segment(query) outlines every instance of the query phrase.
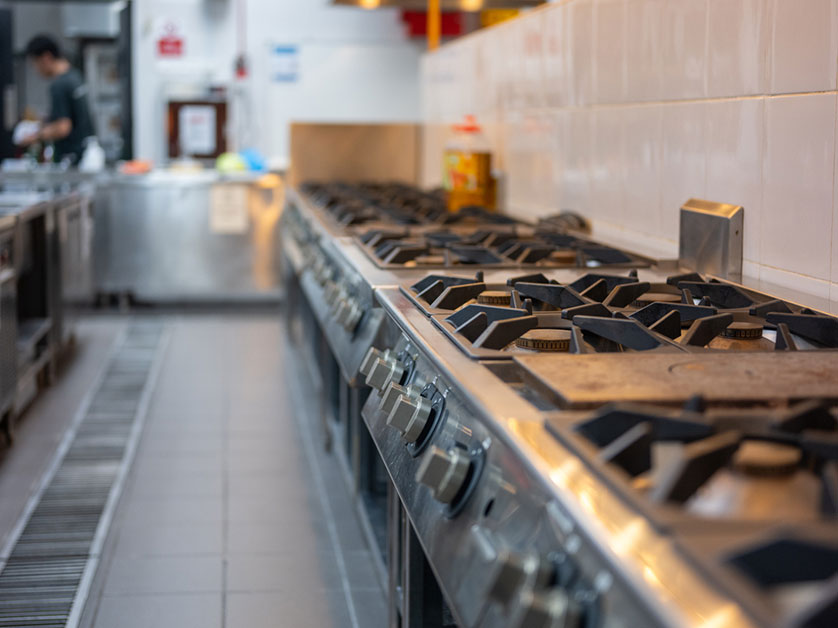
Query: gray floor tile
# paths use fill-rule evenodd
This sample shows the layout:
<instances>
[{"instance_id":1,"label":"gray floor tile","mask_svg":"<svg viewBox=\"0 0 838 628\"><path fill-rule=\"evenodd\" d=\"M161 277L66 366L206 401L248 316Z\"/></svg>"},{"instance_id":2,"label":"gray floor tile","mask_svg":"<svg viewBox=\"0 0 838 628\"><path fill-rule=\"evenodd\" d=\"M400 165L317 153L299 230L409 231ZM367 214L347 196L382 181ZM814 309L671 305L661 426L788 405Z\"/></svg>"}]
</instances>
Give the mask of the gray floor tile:
<instances>
[{"instance_id":1,"label":"gray floor tile","mask_svg":"<svg viewBox=\"0 0 838 628\"><path fill-rule=\"evenodd\" d=\"M383 628L387 626L387 599L384 593L380 591L352 591L352 599L358 622L358 626L364 628Z\"/></svg>"},{"instance_id":2,"label":"gray floor tile","mask_svg":"<svg viewBox=\"0 0 838 628\"><path fill-rule=\"evenodd\" d=\"M195 498L173 497L164 500L158 494L144 499L138 496L132 495L131 499L124 505L124 520L140 525L161 525L207 523L220 524L224 516L223 500L219 497L201 497Z\"/></svg>"},{"instance_id":3,"label":"gray floor tile","mask_svg":"<svg viewBox=\"0 0 838 628\"><path fill-rule=\"evenodd\" d=\"M306 593L273 591L264 593L228 593L226 607L227 611L226 624L229 628L346 628L352 625L350 615L342 593L337 591L310 591Z\"/></svg>"},{"instance_id":4,"label":"gray floor tile","mask_svg":"<svg viewBox=\"0 0 838 628\"><path fill-rule=\"evenodd\" d=\"M221 464L218 457L215 453L177 454L164 454L152 455L147 452L142 452L135 461L132 470L132 475L137 475L145 473L160 473L172 476L183 474L197 473L212 474L221 472Z\"/></svg>"},{"instance_id":5,"label":"gray floor tile","mask_svg":"<svg viewBox=\"0 0 838 628\"><path fill-rule=\"evenodd\" d=\"M198 594L122 596L101 598L94 628L220 628L222 624L222 595L218 593Z\"/></svg>"},{"instance_id":6,"label":"gray floor tile","mask_svg":"<svg viewBox=\"0 0 838 628\"><path fill-rule=\"evenodd\" d=\"M210 434L190 435L181 433L173 437L166 437L156 436L142 441L141 448L143 454L153 456L204 454L211 454L220 455L223 451L223 440L220 434Z\"/></svg>"},{"instance_id":7,"label":"gray floor tile","mask_svg":"<svg viewBox=\"0 0 838 628\"><path fill-rule=\"evenodd\" d=\"M125 521L121 527L115 552L118 556L133 557L191 555L208 555L221 554L223 550L222 525L218 523L146 524Z\"/></svg>"},{"instance_id":8,"label":"gray floor tile","mask_svg":"<svg viewBox=\"0 0 838 628\"><path fill-rule=\"evenodd\" d=\"M217 468L210 471L191 471L172 474L164 467L157 469L147 467L132 477L132 495L140 498L147 497L167 498L171 496L194 497L220 497L223 489L223 474L221 469Z\"/></svg>"},{"instance_id":9,"label":"gray floor tile","mask_svg":"<svg viewBox=\"0 0 838 628\"><path fill-rule=\"evenodd\" d=\"M312 488L304 475L298 472L274 475L262 473L227 475L227 479L229 494L236 497L261 497L269 501L284 500L293 506L297 505L304 506L310 498Z\"/></svg>"},{"instance_id":10,"label":"gray floor tile","mask_svg":"<svg viewBox=\"0 0 838 628\"><path fill-rule=\"evenodd\" d=\"M227 576L227 589L232 592L280 591L288 592L303 592L313 590L342 590L342 579L333 554L319 553L314 554L293 552L280 554L231 554L228 559Z\"/></svg>"},{"instance_id":11,"label":"gray floor tile","mask_svg":"<svg viewBox=\"0 0 838 628\"><path fill-rule=\"evenodd\" d=\"M308 553L312 555L316 554L319 549L328 546L329 539L326 530L319 526L311 526L302 524L298 522L289 522L280 524L264 523L240 523L231 521L228 526L227 549L228 554L245 553Z\"/></svg>"},{"instance_id":12,"label":"gray floor tile","mask_svg":"<svg viewBox=\"0 0 838 628\"><path fill-rule=\"evenodd\" d=\"M228 476L270 473L280 475L308 473L307 463L301 453L288 452L281 456L271 455L256 456L248 452L226 452Z\"/></svg>"},{"instance_id":13,"label":"gray floor tile","mask_svg":"<svg viewBox=\"0 0 838 628\"><path fill-rule=\"evenodd\" d=\"M123 595L221 592L223 588L223 558L219 556L155 556L136 558L120 558L113 560L109 569L104 591L105 596Z\"/></svg>"},{"instance_id":14,"label":"gray floor tile","mask_svg":"<svg viewBox=\"0 0 838 628\"><path fill-rule=\"evenodd\" d=\"M256 524L267 523L299 522L303 525L318 525L325 517L315 496L306 495L302 502L291 502L281 499L266 499L262 496L254 495L231 495L226 504L226 518L232 523L252 523Z\"/></svg>"}]
</instances>

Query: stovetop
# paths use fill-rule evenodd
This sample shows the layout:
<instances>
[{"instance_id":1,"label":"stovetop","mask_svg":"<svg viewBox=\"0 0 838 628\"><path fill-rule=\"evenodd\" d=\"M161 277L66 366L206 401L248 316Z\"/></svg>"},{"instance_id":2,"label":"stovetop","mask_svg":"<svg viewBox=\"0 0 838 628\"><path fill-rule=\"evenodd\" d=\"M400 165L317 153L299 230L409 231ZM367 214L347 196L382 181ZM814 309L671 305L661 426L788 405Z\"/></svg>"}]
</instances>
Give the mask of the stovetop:
<instances>
[{"instance_id":1,"label":"stovetop","mask_svg":"<svg viewBox=\"0 0 838 628\"><path fill-rule=\"evenodd\" d=\"M501 213L496 213L477 206L467 207L456 213L448 212L442 193L425 192L414 187L399 183L329 183L309 182L302 185L300 189L313 203L321 207L339 224L345 228L374 224L382 224L408 226L439 225L514 225L522 223Z\"/></svg>"},{"instance_id":2,"label":"stovetop","mask_svg":"<svg viewBox=\"0 0 838 628\"><path fill-rule=\"evenodd\" d=\"M683 341L706 334L691 325L674 339L653 331L667 340L648 350L609 345L599 347L601 328L578 325L576 318L561 319L563 311L546 312L577 327L574 353L503 347L490 356L475 356L471 342L457 341L455 332L445 327L446 314L435 313L407 290L382 290L380 299L395 311L399 302L408 325L421 331L417 342L450 363L447 373L456 373L460 394L468 395L522 441L528 456L565 495L574 495L579 508L608 529L613 550L649 566L646 574L661 575L655 554L671 550L709 582L725 591L764 626L833 626L838 612L838 393L838 356L833 337L822 329L832 329L834 319L786 302L782 318L773 320L759 305L773 302L737 287L735 301L725 288L697 288L698 277L679 280L690 284L696 307L725 311L714 314L697 310L711 320L730 323L735 313L762 320L765 329L760 339L724 339L764 344L760 350L719 349ZM634 315L648 306L622 298L613 315L590 318L643 324ZM523 317L540 315L535 299L518 313ZM497 378L494 387L475 374L485 368ZM510 396L526 402L530 411L512 410ZM619 517L614 502L636 514L626 520ZM465 312L479 303L454 305L454 312ZM519 299L512 288L524 282L507 286L509 302ZM569 454L557 454L551 439Z\"/></svg>"},{"instance_id":3,"label":"stovetop","mask_svg":"<svg viewBox=\"0 0 838 628\"><path fill-rule=\"evenodd\" d=\"M505 283L488 283L480 271L471 276L430 274L414 284L403 284L400 289L467 354L476 359L503 359L519 353L570 352L576 354L660 351L691 353L709 351L748 353L838 348L838 318L695 273L666 275L659 269L635 269L618 275L616 271L564 273L559 281L541 273L518 275L510 273Z\"/></svg>"},{"instance_id":4,"label":"stovetop","mask_svg":"<svg viewBox=\"0 0 838 628\"><path fill-rule=\"evenodd\" d=\"M471 229L453 228L420 231L408 229L371 228L360 232L356 237L359 244L379 267L395 269L403 267L436 268L477 266L481 267L560 268L638 267L650 265L650 261L638 255L598 243L574 234L541 230L521 225L512 226L484 224Z\"/></svg>"},{"instance_id":5,"label":"stovetop","mask_svg":"<svg viewBox=\"0 0 838 628\"><path fill-rule=\"evenodd\" d=\"M550 485L605 537L610 550L639 567L646 578L657 578L666 556L676 555L678 568L693 570L734 600L727 616L704 617L707 626L733 624L741 606L760 625L800 628L838 626L838 318L716 278L644 262L640 256L622 264L587 258L585 236L510 222L452 225L435 195L415 196L410 209L348 204L316 189L310 191L353 239L344 239L344 254L368 278L377 272L377 300L466 397L513 440ZM576 256L550 266L536 247L503 248L503 243L538 240L547 234ZM647 581L653 589L670 589L670 583ZM370 195L390 194L372 186Z\"/></svg>"}]
</instances>

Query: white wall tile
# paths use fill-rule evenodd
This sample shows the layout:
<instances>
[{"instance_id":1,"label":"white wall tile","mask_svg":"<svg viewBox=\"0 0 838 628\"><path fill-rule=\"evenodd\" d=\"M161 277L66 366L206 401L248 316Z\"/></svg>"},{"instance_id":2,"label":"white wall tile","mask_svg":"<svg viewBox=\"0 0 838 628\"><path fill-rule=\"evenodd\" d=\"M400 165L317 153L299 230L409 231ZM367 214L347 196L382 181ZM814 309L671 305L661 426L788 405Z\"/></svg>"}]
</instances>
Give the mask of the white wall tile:
<instances>
[{"instance_id":1,"label":"white wall tile","mask_svg":"<svg viewBox=\"0 0 838 628\"><path fill-rule=\"evenodd\" d=\"M572 105L585 105L592 102L593 92L593 70L594 64L593 43L594 39L593 20L593 0L578 0L560 8L566 12L567 21L566 30L570 51L568 63L569 78L568 82L569 100Z\"/></svg>"},{"instance_id":2,"label":"white wall tile","mask_svg":"<svg viewBox=\"0 0 838 628\"><path fill-rule=\"evenodd\" d=\"M828 281L830 274L830 249L831 245L835 140L836 98L833 93L769 98L766 102L766 138L763 175L764 189L761 260L762 264Z\"/></svg>"},{"instance_id":3,"label":"white wall tile","mask_svg":"<svg viewBox=\"0 0 838 628\"><path fill-rule=\"evenodd\" d=\"M707 105L703 102L695 103L676 103L665 105L662 110L662 166L661 189L661 233L664 238L677 241L679 233L680 208L688 198L705 198L706 148L705 113Z\"/></svg>"},{"instance_id":4,"label":"white wall tile","mask_svg":"<svg viewBox=\"0 0 838 628\"><path fill-rule=\"evenodd\" d=\"M762 267L759 263L753 261L743 260L743 276L746 282L751 281L759 281L760 277L760 271Z\"/></svg>"},{"instance_id":5,"label":"white wall tile","mask_svg":"<svg viewBox=\"0 0 838 628\"><path fill-rule=\"evenodd\" d=\"M662 237L660 214L662 119L662 107L658 105L625 108L625 177L624 181L625 213L625 224L636 229L642 225L643 230L656 237Z\"/></svg>"},{"instance_id":6,"label":"white wall tile","mask_svg":"<svg viewBox=\"0 0 838 628\"><path fill-rule=\"evenodd\" d=\"M625 0L600 0L594 4L594 61L595 65L594 76L594 98L597 103L613 103L624 102L626 97L626 88L627 12Z\"/></svg>"},{"instance_id":7,"label":"white wall tile","mask_svg":"<svg viewBox=\"0 0 838 628\"><path fill-rule=\"evenodd\" d=\"M553 7L542 11L542 19L544 31L544 86L546 105L552 107L562 107L571 104L570 76L569 72L570 46L570 40L568 36L569 11L562 7Z\"/></svg>"},{"instance_id":8,"label":"white wall tile","mask_svg":"<svg viewBox=\"0 0 838 628\"><path fill-rule=\"evenodd\" d=\"M775 291L775 286L793 292L786 292L788 298L806 303L818 308L823 307L824 303L811 301L807 297L812 296L820 300L828 301L830 294L830 283L807 276L786 271L781 269L763 265L760 271L760 282L768 287L769 291Z\"/></svg>"},{"instance_id":9,"label":"white wall tile","mask_svg":"<svg viewBox=\"0 0 838 628\"><path fill-rule=\"evenodd\" d=\"M521 19L503 25L502 31L505 56L506 77L510 84L512 97L511 108L531 108L542 107L546 103L544 85L544 27L542 19Z\"/></svg>"},{"instance_id":10,"label":"white wall tile","mask_svg":"<svg viewBox=\"0 0 838 628\"><path fill-rule=\"evenodd\" d=\"M590 174L592 214L599 219L614 223L621 224L625 218L623 188L626 164L624 147L625 143L625 111L621 108L604 108L593 110L593 129L592 160Z\"/></svg>"},{"instance_id":11,"label":"white wall tile","mask_svg":"<svg viewBox=\"0 0 838 628\"><path fill-rule=\"evenodd\" d=\"M561 122L565 125L559 150L562 155L563 169L557 182L558 203L560 209L570 209L586 215L592 215L591 189L590 180L591 154L593 137L593 113L587 109L568 110Z\"/></svg>"},{"instance_id":12,"label":"white wall tile","mask_svg":"<svg viewBox=\"0 0 838 628\"><path fill-rule=\"evenodd\" d=\"M832 90L836 89L836 76L838 60L838 0L774 0L772 56L772 75L771 88L773 94Z\"/></svg>"},{"instance_id":13,"label":"white wall tile","mask_svg":"<svg viewBox=\"0 0 838 628\"><path fill-rule=\"evenodd\" d=\"M760 248L762 205L762 176L765 104L763 98L710 102L706 104L706 199L744 206L744 259L759 263L761 257Z\"/></svg>"},{"instance_id":14,"label":"white wall tile","mask_svg":"<svg viewBox=\"0 0 838 628\"><path fill-rule=\"evenodd\" d=\"M705 95L707 33L707 0L668 0L665 6L663 36L663 91L665 99L672 100L699 98Z\"/></svg>"},{"instance_id":15,"label":"white wall tile","mask_svg":"<svg viewBox=\"0 0 838 628\"><path fill-rule=\"evenodd\" d=\"M511 116L507 120L507 135L505 145L506 198L508 206L527 218L535 218L556 212L556 203L553 170L553 157L558 151L557 139L558 135L558 116L550 111Z\"/></svg>"},{"instance_id":16,"label":"white wall tile","mask_svg":"<svg viewBox=\"0 0 838 628\"><path fill-rule=\"evenodd\" d=\"M736 96L761 94L766 91L768 78L771 4L765 0L709 0L708 11L708 46L707 95L713 97Z\"/></svg>"},{"instance_id":17,"label":"white wall tile","mask_svg":"<svg viewBox=\"0 0 838 628\"><path fill-rule=\"evenodd\" d=\"M663 65L662 46L665 0L635 0L628 5L627 16L626 62L627 70L627 90L626 97L629 102L657 101L662 99L662 71Z\"/></svg>"}]
</instances>

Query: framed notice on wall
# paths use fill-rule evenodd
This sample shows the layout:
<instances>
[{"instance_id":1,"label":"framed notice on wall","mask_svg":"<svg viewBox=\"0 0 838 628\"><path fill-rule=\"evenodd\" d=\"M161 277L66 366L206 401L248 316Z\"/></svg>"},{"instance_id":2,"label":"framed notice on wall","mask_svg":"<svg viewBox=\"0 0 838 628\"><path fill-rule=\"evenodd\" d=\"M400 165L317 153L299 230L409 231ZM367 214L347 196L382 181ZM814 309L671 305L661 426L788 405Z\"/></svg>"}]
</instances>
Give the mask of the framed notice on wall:
<instances>
[{"instance_id":1,"label":"framed notice on wall","mask_svg":"<svg viewBox=\"0 0 838 628\"><path fill-rule=\"evenodd\" d=\"M227 102L209 100L203 101L169 101L168 106L168 157L173 158L184 156L202 159L214 159L227 150L226 134L225 130L227 121Z\"/></svg>"}]
</instances>

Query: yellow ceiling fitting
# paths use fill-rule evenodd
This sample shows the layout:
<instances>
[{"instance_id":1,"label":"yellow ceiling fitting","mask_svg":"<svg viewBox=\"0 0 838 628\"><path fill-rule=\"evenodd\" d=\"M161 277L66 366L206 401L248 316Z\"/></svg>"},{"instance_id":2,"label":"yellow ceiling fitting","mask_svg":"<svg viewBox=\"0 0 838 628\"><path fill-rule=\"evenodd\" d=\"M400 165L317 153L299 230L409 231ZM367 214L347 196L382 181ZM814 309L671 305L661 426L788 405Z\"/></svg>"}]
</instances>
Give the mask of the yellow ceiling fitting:
<instances>
[{"instance_id":1,"label":"yellow ceiling fitting","mask_svg":"<svg viewBox=\"0 0 838 628\"><path fill-rule=\"evenodd\" d=\"M440 0L428 0L427 7L427 41L429 50L435 50L439 47L441 39L441 4Z\"/></svg>"}]
</instances>

